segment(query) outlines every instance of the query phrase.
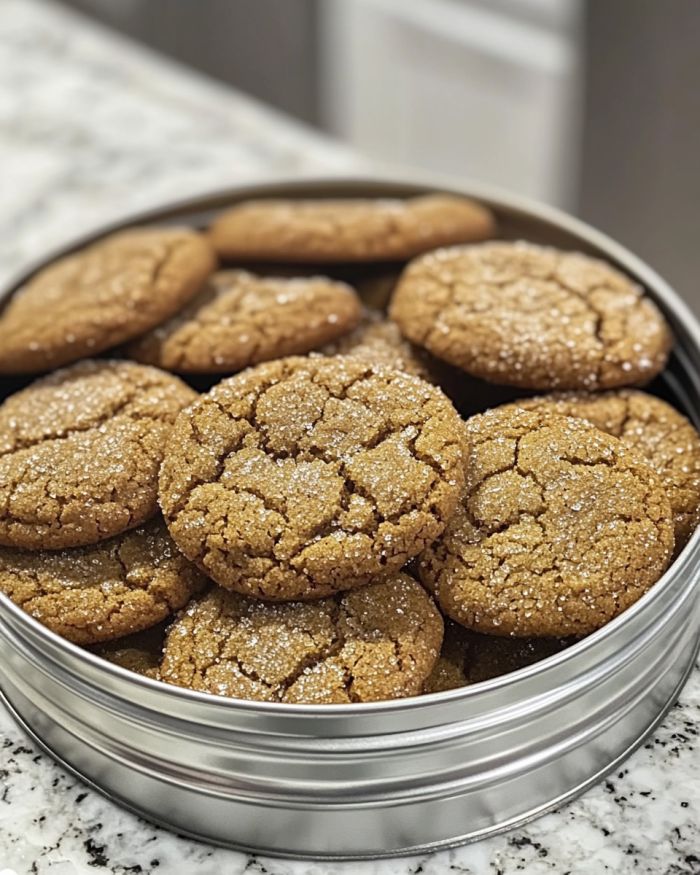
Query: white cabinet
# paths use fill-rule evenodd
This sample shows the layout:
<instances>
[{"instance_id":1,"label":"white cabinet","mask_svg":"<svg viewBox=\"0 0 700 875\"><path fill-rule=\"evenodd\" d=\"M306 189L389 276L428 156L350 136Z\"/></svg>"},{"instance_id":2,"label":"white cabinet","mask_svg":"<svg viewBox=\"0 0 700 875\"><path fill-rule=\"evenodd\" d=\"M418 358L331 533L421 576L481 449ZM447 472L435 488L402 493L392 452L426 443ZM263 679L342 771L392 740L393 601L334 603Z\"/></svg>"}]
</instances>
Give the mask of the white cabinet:
<instances>
[{"instance_id":1,"label":"white cabinet","mask_svg":"<svg viewBox=\"0 0 700 875\"><path fill-rule=\"evenodd\" d=\"M321 0L320 47L321 112L328 129L376 159L465 180L483 181L564 206L570 205L575 193L580 102L579 47L576 40L578 0L344 0Z\"/></svg>"}]
</instances>

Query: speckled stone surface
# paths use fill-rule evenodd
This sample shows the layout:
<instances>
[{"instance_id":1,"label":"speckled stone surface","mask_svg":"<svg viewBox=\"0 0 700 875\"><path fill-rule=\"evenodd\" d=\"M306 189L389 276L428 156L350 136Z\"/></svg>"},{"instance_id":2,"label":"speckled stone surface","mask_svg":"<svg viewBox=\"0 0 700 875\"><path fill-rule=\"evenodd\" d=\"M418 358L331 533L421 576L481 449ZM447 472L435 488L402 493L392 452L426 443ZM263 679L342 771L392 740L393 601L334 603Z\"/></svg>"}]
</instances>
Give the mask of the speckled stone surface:
<instances>
[{"instance_id":1,"label":"speckled stone surface","mask_svg":"<svg viewBox=\"0 0 700 875\"><path fill-rule=\"evenodd\" d=\"M53 7L30 0L3 0L0 9L0 164L2 171L2 210L0 214L0 280L39 254L100 223L146 206L227 185L272 176L362 171L359 159L219 87L131 49ZM471 875L596 875L603 873L651 875L693 875L700 872L700 671L697 667L680 700L650 742L630 758L623 769L576 801L522 829L471 846L427 856L372 863L341 864L288 862L249 856L182 839L147 824L86 788L33 746L0 707L0 874L58 875L187 873L193 875L445 875L456 872Z\"/></svg>"}]
</instances>

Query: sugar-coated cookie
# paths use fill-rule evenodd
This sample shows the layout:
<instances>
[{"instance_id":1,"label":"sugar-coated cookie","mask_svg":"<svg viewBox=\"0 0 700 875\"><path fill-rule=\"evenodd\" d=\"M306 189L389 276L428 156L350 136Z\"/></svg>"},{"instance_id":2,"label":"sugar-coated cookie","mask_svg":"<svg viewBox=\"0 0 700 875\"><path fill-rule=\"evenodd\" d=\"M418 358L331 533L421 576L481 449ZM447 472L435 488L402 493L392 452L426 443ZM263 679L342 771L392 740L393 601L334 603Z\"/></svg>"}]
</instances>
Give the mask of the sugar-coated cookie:
<instances>
[{"instance_id":1,"label":"sugar-coated cookie","mask_svg":"<svg viewBox=\"0 0 700 875\"><path fill-rule=\"evenodd\" d=\"M196 293L216 264L216 257L206 237L190 229L133 228L109 236L42 269L17 291L0 315L0 374L31 373L61 366L109 349L149 330L174 314Z\"/></svg>"},{"instance_id":2,"label":"sugar-coated cookie","mask_svg":"<svg viewBox=\"0 0 700 875\"><path fill-rule=\"evenodd\" d=\"M4 401L0 406L0 544L27 549L57 549L96 543L142 523L157 512L157 479L166 438L180 410L198 396L176 377L156 369L124 361L86 360L39 380Z\"/></svg>"},{"instance_id":3,"label":"sugar-coated cookie","mask_svg":"<svg viewBox=\"0 0 700 875\"><path fill-rule=\"evenodd\" d=\"M413 376L374 366L351 356L331 358L319 357L283 359L261 365L221 382L179 417L169 439L160 476L160 503L173 538L185 554L221 585L252 596L272 600L315 599L395 573L439 536L454 510L463 487L463 423L442 391Z\"/></svg>"},{"instance_id":4,"label":"sugar-coated cookie","mask_svg":"<svg viewBox=\"0 0 700 875\"><path fill-rule=\"evenodd\" d=\"M507 408L472 417L465 426L467 484L462 500L442 537L419 557L419 574L447 615L473 631L521 637L560 637L586 634L600 627L635 602L662 574L671 560L674 545L673 520L668 498L656 474L642 457L619 440L582 420L536 411Z\"/></svg>"},{"instance_id":5,"label":"sugar-coated cookie","mask_svg":"<svg viewBox=\"0 0 700 875\"><path fill-rule=\"evenodd\" d=\"M439 246L488 238L495 233L495 219L487 208L466 197L436 194L404 199L254 200L241 203L222 213L211 226L210 238L216 250L226 259L294 262L330 262L379 261L409 258Z\"/></svg>"},{"instance_id":6,"label":"sugar-coated cookie","mask_svg":"<svg viewBox=\"0 0 700 875\"><path fill-rule=\"evenodd\" d=\"M300 704L341 704L399 698L419 694L439 655L444 623L428 594L416 581L403 573L384 581L313 602L265 603L217 587L188 607L168 631L160 675L164 681L223 696Z\"/></svg>"},{"instance_id":7,"label":"sugar-coated cookie","mask_svg":"<svg viewBox=\"0 0 700 875\"><path fill-rule=\"evenodd\" d=\"M496 383L534 389L604 389L647 382L664 368L672 342L671 330L655 304L630 279L605 262L580 254L527 243L494 242L436 250L410 262L395 289L389 312L408 339L472 375Z\"/></svg>"}]
</instances>

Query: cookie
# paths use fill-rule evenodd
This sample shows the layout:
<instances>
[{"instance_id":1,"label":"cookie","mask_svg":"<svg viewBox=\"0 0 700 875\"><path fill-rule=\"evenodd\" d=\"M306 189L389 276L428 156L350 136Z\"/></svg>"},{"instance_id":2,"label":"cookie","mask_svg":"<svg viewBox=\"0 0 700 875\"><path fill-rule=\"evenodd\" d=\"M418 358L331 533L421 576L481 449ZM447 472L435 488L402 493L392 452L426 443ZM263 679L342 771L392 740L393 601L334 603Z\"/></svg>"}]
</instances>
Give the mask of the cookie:
<instances>
[{"instance_id":1,"label":"cookie","mask_svg":"<svg viewBox=\"0 0 700 875\"><path fill-rule=\"evenodd\" d=\"M604 389L647 382L664 368L672 343L671 331L654 303L631 280L607 264L587 256L526 243L495 242L440 250L416 259L406 269L397 286L389 312L408 339L467 372L490 382L534 389Z\"/></svg>"},{"instance_id":2,"label":"cookie","mask_svg":"<svg viewBox=\"0 0 700 875\"><path fill-rule=\"evenodd\" d=\"M96 543L142 523L157 512L157 478L165 440L180 410L198 396L177 378L162 371L128 362L87 360L44 378L6 399L0 406L0 544L27 549L58 549Z\"/></svg>"},{"instance_id":3,"label":"cookie","mask_svg":"<svg viewBox=\"0 0 700 875\"><path fill-rule=\"evenodd\" d=\"M673 524L670 506L661 482L644 459L618 439L581 420L535 411L507 408L472 417L465 426L467 483L463 499L442 537L419 557L418 572L446 614L472 631L520 637L562 637L591 633L630 606L662 575L673 553Z\"/></svg>"},{"instance_id":4,"label":"cookie","mask_svg":"<svg viewBox=\"0 0 700 875\"><path fill-rule=\"evenodd\" d=\"M86 356L92 356L148 331L178 311L198 290L216 263L215 255L206 237L188 229L164 229L136 228L111 235L44 268L14 295L0 317L0 373L32 373L68 364Z\"/></svg>"},{"instance_id":5,"label":"cookie","mask_svg":"<svg viewBox=\"0 0 700 875\"><path fill-rule=\"evenodd\" d=\"M322 347L319 351L324 355L350 355L359 357L372 364L383 366L415 375L429 382L435 382L428 365L427 357L405 340L396 324L377 311L365 310L360 323L353 331L337 340Z\"/></svg>"},{"instance_id":6,"label":"cookie","mask_svg":"<svg viewBox=\"0 0 700 875\"><path fill-rule=\"evenodd\" d=\"M668 496L674 520L676 552L680 550L687 542L700 521L700 435L686 417L660 398L638 390L618 390L598 394L578 393L560 393L515 401L514 406L585 419L601 430L614 435L643 455L657 474Z\"/></svg>"},{"instance_id":7,"label":"cookie","mask_svg":"<svg viewBox=\"0 0 700 875\"><path fill-rule=\"evenodd\" d=\"M297 278L259 277L245 271L235 270L215 273L203 290L177 315L136 341L127 348L127 354L136 360L181 373L230 373L261 362L311 350L348 332L359 322L361 308L358 297L348 285L322 277Z\"/></svg>"},{"instance_id":8,"label":"cookie","mask_svg":"<svg viewBox=\"0 0 700 875\"><path fill-rule=\"evenodd\" d=\"M38 621L67 640L83 645L109 640L143 630L160 622L174 611L184 606L205 581L204 576L182 556L173 543L161 519L156 519L138 528L93 546L59 551L28 551L0 548L0 590Z\"/></svg>"},{"instance_id":9,"label":"cookie","mask_svg":"<svg viewBox=\"0 0 700 875\"><path fill-rule=\"evenodd\" d=\"M408 374L375 367L356 357L316 357L283 359L257 366L220 383L179 417L167 445L160 477L160 502L173 538L183 552L222 586L269 601L319 598L391 575L440 535L454 510L463 487L463 423L442 391Z\"/></svg>"},{"instance_id":10,"label":"cookie","mask_svg":"<svg viewBox=\"0 0 700 875\"><path fill-rule=\"evenodd\" d=\"M514 638L472 633L455 623L447 621L440 657L424 686L424 693L440 692L496 678L533 664L564 649L573 643L575 639L545 638Z\"/></svg>"},{"instance_id":11,"label":"cookie","mask_svg":"<svg viewBox=\"0 0 700 875\"><path fill-rule=\"evenodd\" d=\"M93 649L94 653L107 661L133 672L156 680L160 679L160 666L165 636L169 622L164 622L145 630L107 642Z\"/></svg>"},{"instance_id":12,"label":"cookie","mask_svg":"<svg viewBox=\"0 0 700 875\"><path fill-rule=\"evenodd\" d=\"M405 199L253 200L242 203L222 213L211 226L210 238L219 255L229 259L293 262L358 262L405 259L439 246L488 238L495 233L495 219L488 209L467 198L448 195L429 195Z\"/></svg>"},{"instance_id":13,"label":"cookie","mask_svg":"<svg viewBox=\"0 0 700 875\"><path fill-rule=\"evenodd\" d=\"M401 573L384 582L368 585L351 592L311 602L267 603L217 588L192 603L171 627L165 645L160 678L167 682L218 695L246 699L314 704L339 704L376 701L418 695L439 654L444 622L429 596L415 580Z\"/></svg>"}]
</instances>

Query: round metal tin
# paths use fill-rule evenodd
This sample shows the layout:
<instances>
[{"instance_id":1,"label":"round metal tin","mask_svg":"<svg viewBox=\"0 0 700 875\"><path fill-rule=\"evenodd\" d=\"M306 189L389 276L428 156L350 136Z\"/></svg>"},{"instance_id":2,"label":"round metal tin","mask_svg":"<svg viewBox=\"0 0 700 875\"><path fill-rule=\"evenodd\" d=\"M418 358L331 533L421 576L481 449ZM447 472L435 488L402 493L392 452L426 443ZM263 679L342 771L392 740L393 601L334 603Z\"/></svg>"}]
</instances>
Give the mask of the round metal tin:
<instances>
[{"instance_id":1,"label":"round metal tin","mask_svg":"<svg viewBox=\"0 0 700 875\"><path fill-rule=\"evenodd\" d=\"M700 533L696 533L661 580L634 606L599 631L558 654L512 674L461 689L404 700L347 706L300 706L226 699L169 686L128 672L60 639L0 595L0 689L14 715L51 755L108 796L149 819L191 836L244 850L282 856L342 859L399 855L458 844L513 827L569 800L618 765L652 730L673 703L695 659L699 609ZM607 259L635 278L662 307L676 334L676 351L657 389L695 419L700 397L700 328L687 307L659 276L635 256L599 232L555 210L472 188L465 192L488 204L499 217L502 235L581 250ZM98 232L43 260L0 294L4 300L40 266L120 226L149 223L205 224L218 210L249 197L406 196L434 190L434 186L375 180L328 180L249 186L153 211ZM0 382L0 395L16 389L16 381Z\"/></svg>"}]
</instances>

